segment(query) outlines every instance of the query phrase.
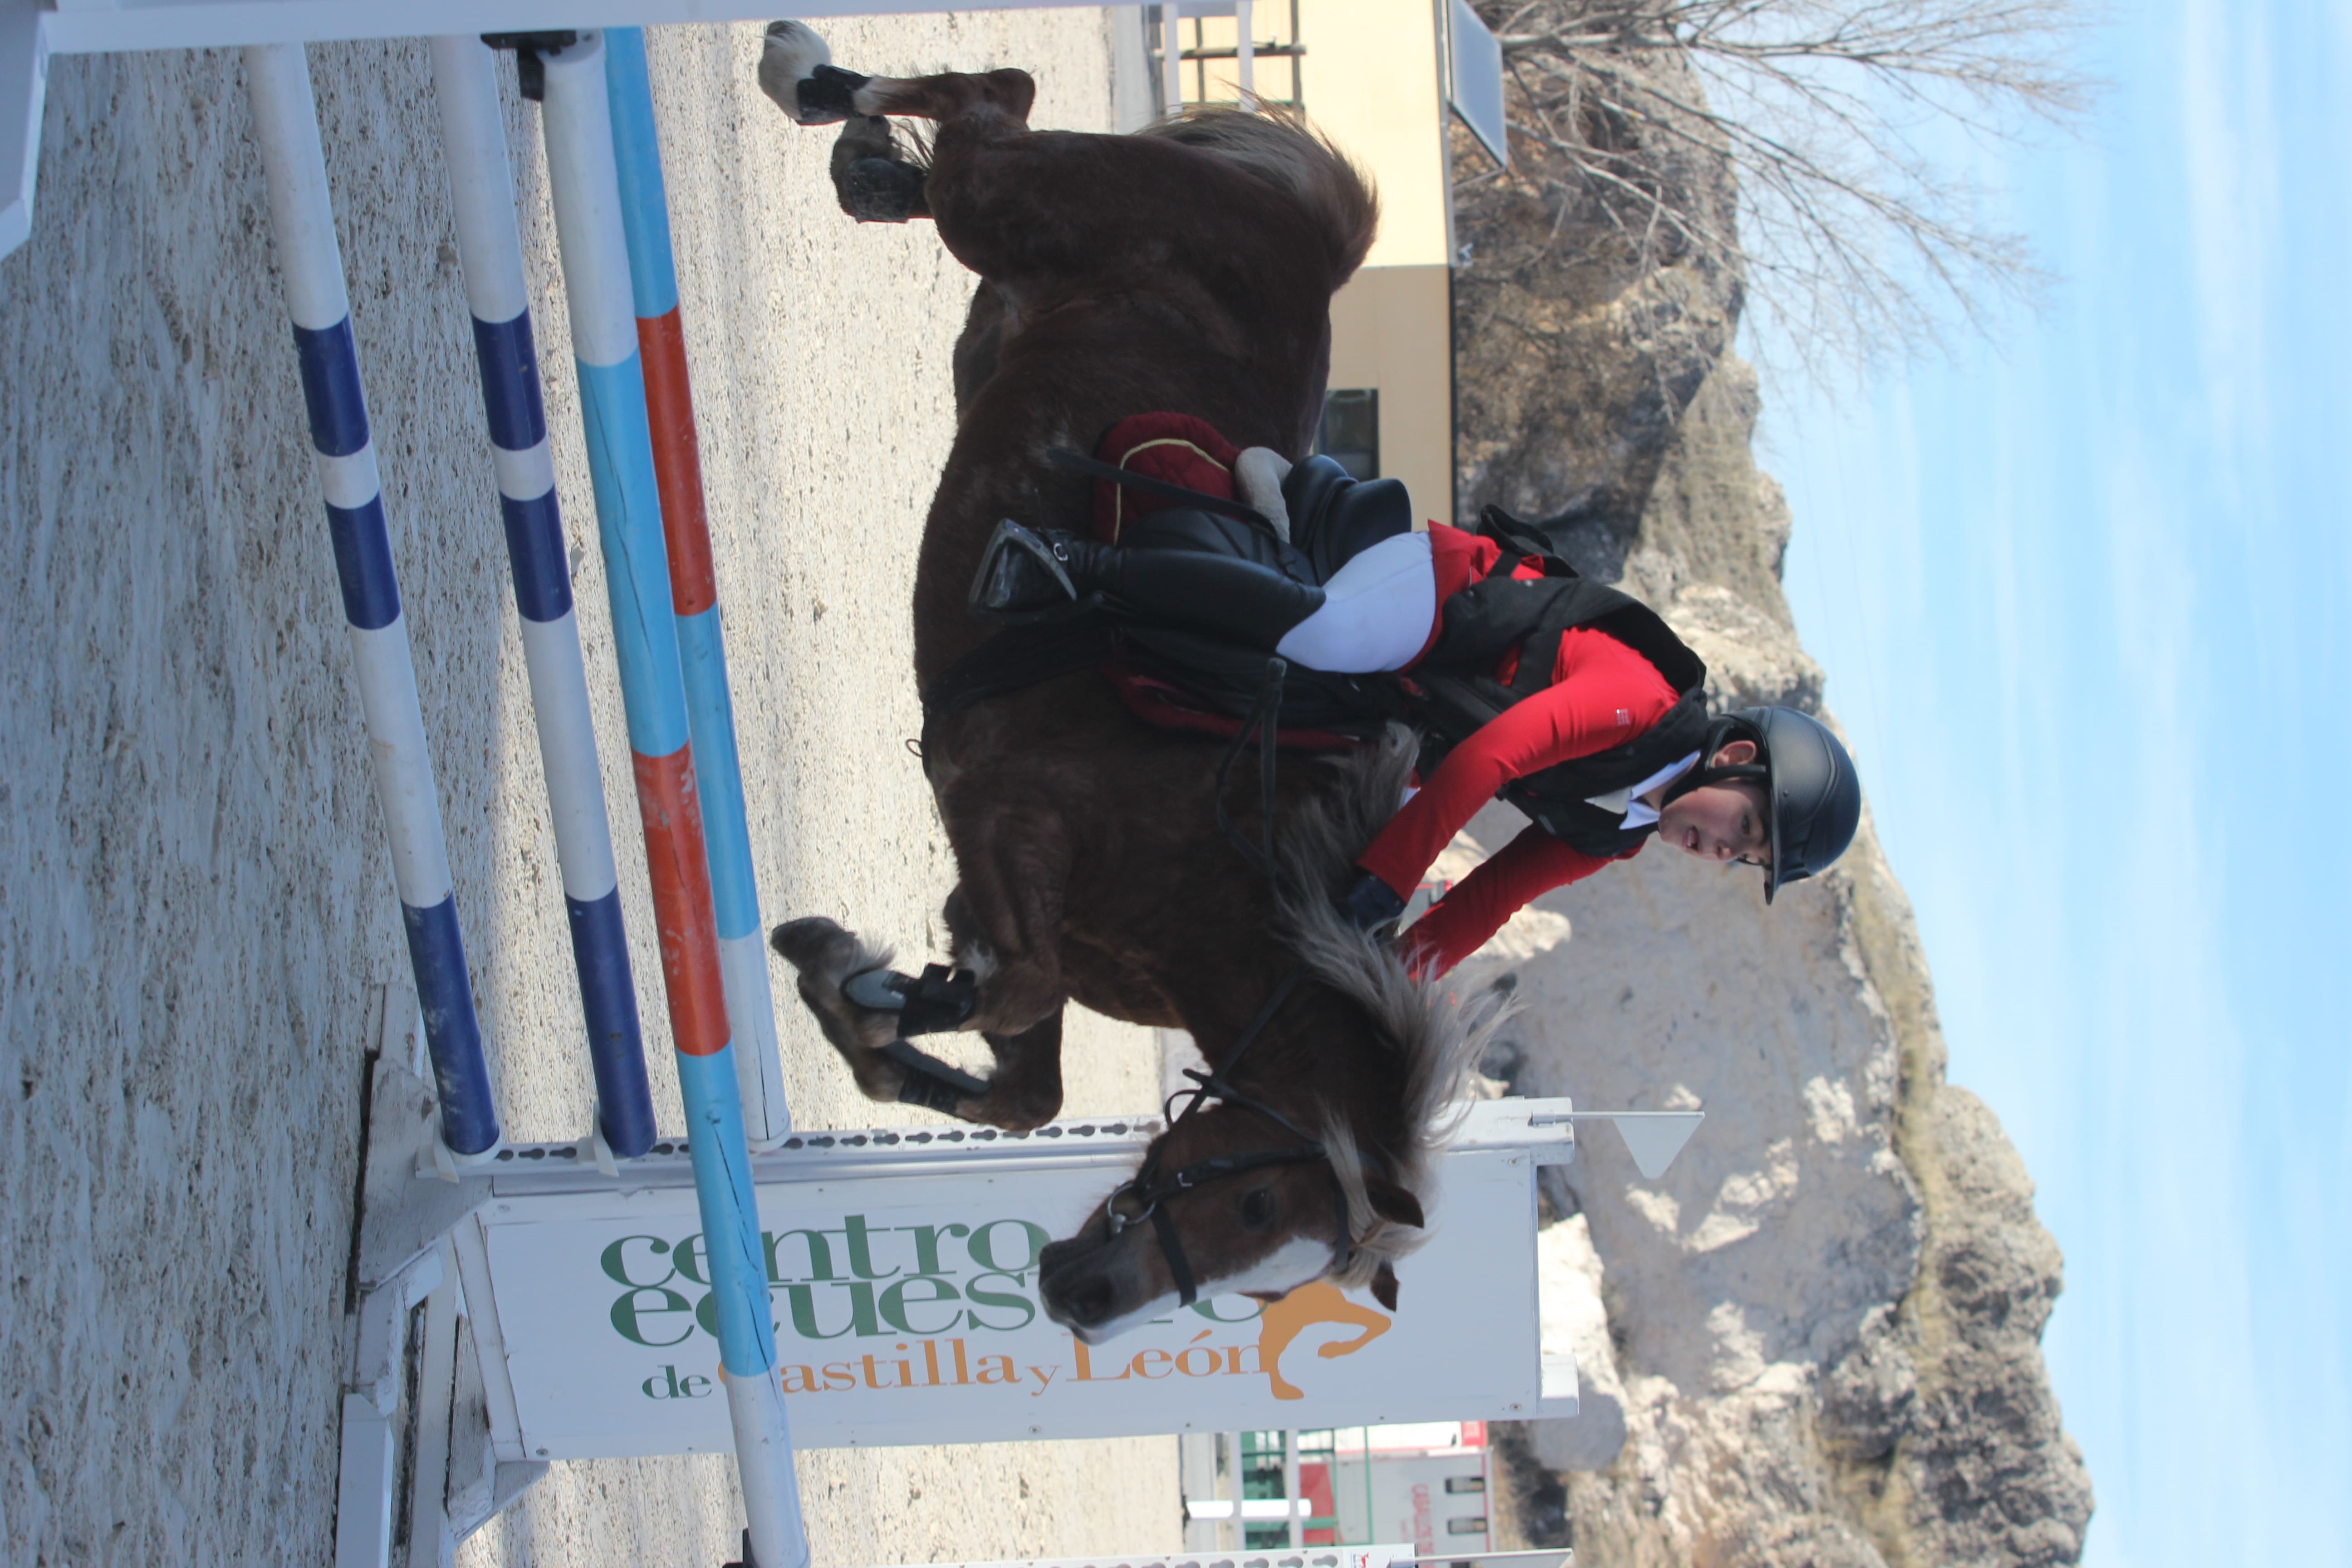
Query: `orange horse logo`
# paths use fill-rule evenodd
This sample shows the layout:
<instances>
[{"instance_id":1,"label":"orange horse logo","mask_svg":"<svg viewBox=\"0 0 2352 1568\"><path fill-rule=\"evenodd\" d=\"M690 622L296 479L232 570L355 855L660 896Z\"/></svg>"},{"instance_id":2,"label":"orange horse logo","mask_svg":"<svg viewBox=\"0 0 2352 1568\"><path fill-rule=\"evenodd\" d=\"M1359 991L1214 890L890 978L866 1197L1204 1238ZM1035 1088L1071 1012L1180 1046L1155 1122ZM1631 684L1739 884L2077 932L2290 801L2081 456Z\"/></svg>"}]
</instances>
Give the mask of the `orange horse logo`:
<instances>
[{"instance_id":1,"label":"orange horse logo","mask_svg":"<svg viewBox=\"0 0 2352 1568\"><path fill-rule=\"evenodd\" d=\"M1263 1307L1258 1344L1260 1367L1267 1374L1276 1399L1302 1400L1306 1394L1282 1377L1279 1363L1282 1353L1303 1331L1318 1323L1353 1325L1361 1331L1355 1338L1322 1343L1317 1353L1327 1360L1351 1354L1388 1331L1391 1319L1376 1309L1356 1303L1328 1281L1317 1281L1293 1290L1284 1298Z\"/></svg>"}]
</instances>

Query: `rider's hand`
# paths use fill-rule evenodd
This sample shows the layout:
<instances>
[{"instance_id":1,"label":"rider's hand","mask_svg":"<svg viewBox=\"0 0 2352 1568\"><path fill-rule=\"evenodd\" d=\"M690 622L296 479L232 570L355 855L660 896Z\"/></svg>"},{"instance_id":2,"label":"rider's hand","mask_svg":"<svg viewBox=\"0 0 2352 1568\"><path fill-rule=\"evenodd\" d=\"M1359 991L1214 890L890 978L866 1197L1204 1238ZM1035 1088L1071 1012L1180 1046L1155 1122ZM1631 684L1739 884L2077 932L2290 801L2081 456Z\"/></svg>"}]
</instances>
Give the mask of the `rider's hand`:
<instances>
[{"instance_id":1,"label":"rider's hand","mask_svg":"<svg viewBox=\"0 0 2352 1568\"><path fill-rule=\"evenodd\" d=\"M1367 870L1337 902L1343 917L1358 930L1370 931L1393 923L1405 912L1406 901L1376 875Z\"/></svg>"}]
</instances>

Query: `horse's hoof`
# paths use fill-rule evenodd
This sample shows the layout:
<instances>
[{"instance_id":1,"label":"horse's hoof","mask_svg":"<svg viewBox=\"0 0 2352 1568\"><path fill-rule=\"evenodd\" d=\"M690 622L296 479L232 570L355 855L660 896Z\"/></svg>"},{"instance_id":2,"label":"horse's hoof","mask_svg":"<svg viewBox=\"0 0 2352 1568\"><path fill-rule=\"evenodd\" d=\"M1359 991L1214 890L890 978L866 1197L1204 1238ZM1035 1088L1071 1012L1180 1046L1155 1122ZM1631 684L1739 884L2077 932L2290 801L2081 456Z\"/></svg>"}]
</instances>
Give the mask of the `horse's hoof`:
<instances>
[{"instance_id":1,"label":"horse's hoof","mask_svg":"<svg viewBox=\"0 0 2352 1568\"><path fill-rule=\"evenodd\" d=\"M927 171L916 165L890 159L873 157L856 160L837 180L837 190L844 210L859 222L905 223L922 210Z\"/></svg>"},{"instance_id":2,"label":"horse's hoof","mask_svg":"<svg viewBox=\"0 0 2352 1568\"><path fill-rule=\"evenodd\" d=\"M829 945L848 934L838 923L825 917L814 916L796 919L778 924L772 930L770 942L773 951L799 968L822 961Z\"/></svg>"},{"instance_id":3,"label":"horse's hoof","mask_svg":"<svg viewBox=\"0 0 2352 1568\"><path fill-rule=\"evenodd\" d=\"M772 22L766 32L757 77L762 90L795 122L806 126L836 123L855 113L851 97L871 79L831 66L829 49L821 37L803 24L790 19Z\"/></svg>"},{"instance_id":4,"label":"horse's hoof","mask_svg":"<svg viewBox=\"0 0 2352 1568\"><path fill-rule=\"evenodd\" d=\"M800 121L799 83L813 77L816 68L830 61L829 49L821 37L803 24L793 20L778 20L768 26L757 74L761 90L791 118Z\"/></svg>"}]
</instances>

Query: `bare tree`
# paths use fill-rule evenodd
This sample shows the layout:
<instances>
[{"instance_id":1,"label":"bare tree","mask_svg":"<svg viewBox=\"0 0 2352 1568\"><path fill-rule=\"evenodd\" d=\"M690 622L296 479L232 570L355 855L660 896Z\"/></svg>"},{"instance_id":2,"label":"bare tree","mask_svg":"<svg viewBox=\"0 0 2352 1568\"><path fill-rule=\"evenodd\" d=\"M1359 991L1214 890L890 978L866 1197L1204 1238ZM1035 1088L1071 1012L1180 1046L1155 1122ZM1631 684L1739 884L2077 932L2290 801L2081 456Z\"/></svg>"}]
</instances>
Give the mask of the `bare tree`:
<instances>
[{"instance_id":1,"label":"bare tree","mask_svg":"<svg viewBox=\"0 0 2352 1568\"><path fill-rule=\"evenodd\" d=\"M1514 84L1512 132L1551 154L1532 162L1558 189L1560 212L1596 205L1644 264L1687 258L1734 269L1762 312L1768 348L1787 351L1817 374L1911 353L1938 342L1953 313L1981 328L1995 297L2031 297L2041 281L2021 240L1982 221L1982 190L1925 144L1953 134L2014 142L2039 125L2065 124L2084 109L2092 84L2066 64L2066 49L2084 20L2073 0L1486 0L1480 8L1501 38ZM1738 187L1737 214L1709 201L1675 170L1727 162Z\"/></svg>"}]
</instances>

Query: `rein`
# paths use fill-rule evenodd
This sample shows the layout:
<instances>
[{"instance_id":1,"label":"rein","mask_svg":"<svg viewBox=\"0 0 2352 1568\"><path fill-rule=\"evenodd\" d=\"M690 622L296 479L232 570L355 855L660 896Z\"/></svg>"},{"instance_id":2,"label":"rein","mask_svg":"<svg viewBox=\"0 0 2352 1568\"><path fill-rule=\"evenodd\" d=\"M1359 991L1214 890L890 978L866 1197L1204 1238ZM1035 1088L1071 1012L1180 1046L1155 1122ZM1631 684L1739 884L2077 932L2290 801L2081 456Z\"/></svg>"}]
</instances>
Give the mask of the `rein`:
<instances>
[{"instance_id":1,"label":"rein","mask_svg":"<svg viewBox=\"0 0 2352 1568\"><path fill-rule=\"evenodd\" d=\"M1181 501L1196 509L1244 520L1276 534L1272 521L1260 510L1233 498L1220 497L1118 466L1100 461L1066 448L1047 449L1047 460L1066 469L1169 500Z\"/></svg>"},{"instance_id":2,"label":"rein","mask_svg":"<svg viewBox=\"0 0 2352 1568\"><path fill-rule=\"evenodd\" d=\"M1129 1226L1149 1220L1186 1308L1198 1301L1197 1278L1162 1200L1206 1183L1269 1167L1323 1163L1329 1170L1338 1238L1336 1269L1346 1269L1353 1251L1346 1194L1326 1144L1281 1113L1236 1087L1231 1079L1239 1062L1296 991L1307 970L1303 961L1291 966L1242 1030L1221 1067L1184 1071L1193 1087L1177 1090L1162 1104L1170 1135L1206 1102L1223 1102L1248 1110L1300 1141L1302 1147L1208 1157L1163 1176L1150 1159L1131 1180L1114 1191L1105 1205L1107 1234L1113 1240ZM1279 658L1269 659L1259 700L1229 747L1217 772L1214 805L1218 826L1236 850L1279 891L1288 881L1275 853L1274 823L1277 757L1275 733L1287 664ZM1253 844L1236 829L1224 805L1225 786L1233 767L1254 734L1259 741L1262 844ZM1133 1214L1122 1212L1122 1204L1138 1205ZM1172 1109L1178 1100L1187 1100L1181 1112Z\"/></svg>"},{"instance_id":3,"label":"rein","mask_svg":"<svg viewBox=\"0 0 2352 1568\"><path fill-rule=\"evenodd\" d=\"M1218 769L1212 802L1219 828L1238 853L1265 878L1275 891L1283 891L1288 880L1275 854L1274 823L1278 759L1276 731L1288 661L1277 657L1268 658L1257 701L1229 745ZM1255 735L1258 742L1260 756L1261 829L1262 846L1250 844L1234 827L1225 804L1226 784L1237 759Z\"/></svg>"}]
</instances>

